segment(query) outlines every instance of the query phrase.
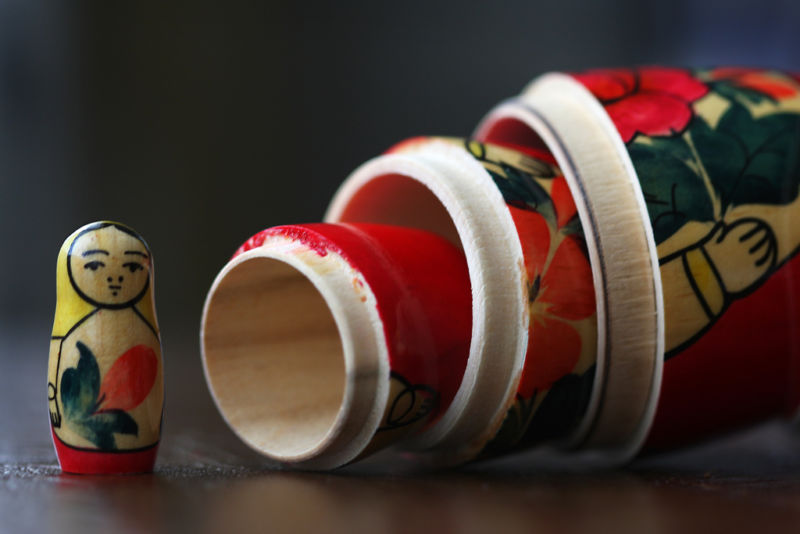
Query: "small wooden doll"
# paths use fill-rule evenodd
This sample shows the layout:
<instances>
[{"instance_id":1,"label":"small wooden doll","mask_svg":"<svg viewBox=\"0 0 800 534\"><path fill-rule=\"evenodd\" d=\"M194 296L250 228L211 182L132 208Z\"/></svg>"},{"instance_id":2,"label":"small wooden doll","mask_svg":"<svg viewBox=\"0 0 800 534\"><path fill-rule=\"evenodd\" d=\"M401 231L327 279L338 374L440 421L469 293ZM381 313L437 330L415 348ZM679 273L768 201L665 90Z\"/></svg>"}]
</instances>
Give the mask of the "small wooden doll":
<instances>
[{"instance_id":1,"label":"small wooden doll","mask_svg":"<svg viewBox=\"0 0 800 534\"><path fill-rule=\"evenodd\" d=\"M153 469L159 442L163 407L163 363L153 295L153 260L148 246L135 231L119 223L103 221L84 226L67 238L59 253L57 267L57 303L50 348L48 379L48 396L52 435L61 470L72 473L101 474L147 472Z\"/></svg>"}]
</instances>

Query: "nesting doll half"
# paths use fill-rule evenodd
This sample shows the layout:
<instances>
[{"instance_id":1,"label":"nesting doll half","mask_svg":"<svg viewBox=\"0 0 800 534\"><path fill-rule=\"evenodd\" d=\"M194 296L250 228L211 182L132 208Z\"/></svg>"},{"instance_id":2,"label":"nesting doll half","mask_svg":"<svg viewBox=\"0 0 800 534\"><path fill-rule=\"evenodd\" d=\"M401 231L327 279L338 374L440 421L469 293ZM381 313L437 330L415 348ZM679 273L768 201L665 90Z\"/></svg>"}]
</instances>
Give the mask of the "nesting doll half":
<instances>
[{"instance_id":1,"label":"nesting doll half","mask_svg":"<svg viewBox=\"0 0 800 534\"><path fill-rule=\"evenodd\" d=\"M152 471L160 436L163 407L163 363L153 295L153 259L147 244L135 231L119 223L103 221L84 226L67 238L58 255L57 274L57 303L50 348L48 379L48 398L52 436L62 471L76 473L127 473Z\"/></svg>"}]
</instances>

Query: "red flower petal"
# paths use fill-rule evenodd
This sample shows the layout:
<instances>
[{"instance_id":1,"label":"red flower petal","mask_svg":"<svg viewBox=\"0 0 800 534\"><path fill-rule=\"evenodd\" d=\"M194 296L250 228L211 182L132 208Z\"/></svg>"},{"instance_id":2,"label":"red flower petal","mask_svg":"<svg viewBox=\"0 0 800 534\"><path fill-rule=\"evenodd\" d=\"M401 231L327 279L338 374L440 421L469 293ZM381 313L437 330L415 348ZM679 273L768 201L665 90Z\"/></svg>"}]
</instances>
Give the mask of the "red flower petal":
<instances>
[{"instance_id":1,"label":"red flower petal","mask_svg":"<svg viewBox=\"0 0 800 534\"><path fill-rule=\"evenodd\" d=\"M766 94L775 99L781 99L790 98L797 94L797 88L791 83L768 77L758 73L748 73L737 78L733 83L738 86Z\"/></svg>"},{"instance_id":2,"label":"red flower petal","mask_svg":"<svg viewBox=\"0 0 800 534\"><path fill-rule=\"evenodd\" d=\"M549 389L556 380L572 372L580 356L581 346L581 339L579 333L571 326L554 318L535 318L530 332L527 352L518 393L525 398L531 398L535 392Z\"/></svg>"},{"instance_id":3,"label":"red flower petal","mask_svg":"<svg viewBox=\"0 0 800 534\"><path fill-rule=\"evenodd\" d=\"M538 276L542 274L549 251L550 245L550 231L545 220L541 214L528 210L518 208L509 205L508 208L514 222L521 244L527 273L531 282Z\"/></svg>"},{"instance_id":4,"label":"red flower petal","mask_svg":"<svg viewBox=\"0 0 800 534\"><path fill-rule=\"evenodd\" d=\"M98 412L113 410L129 411L144 401L155 383L158 367L158 359L153 349L144 345L136 345L128 350L117 359L103 379L98 397L99 401L99 407Z\"/></svg>"},{"instance_id":5,"label":"red flower petal","mask_svg":"<svg viewBox=\"0 0 800 534\"><path fill-rule=\"evenodd\" d=\"M707 93L708 87L685 70L670 68L647 67L636 70L597 70L575 75L575 79L584 84L605 106L623 139L627 143L638 133L649 135L670 135L686 126L692 114L689 104Z\"/></svg>"},{"instance_id":6,"label":"red flower petal","mask_svg":"<svg viewBox=\"0 0 800 534\"><path fill-rule=\"evenodd\" d=\"M565 178L562 176L558 176L553 180L551 192L551 198L555 207L557 218L557 224L560 229L567 223L575 216L577 209Z\"/></svg>"},{"instance_id":7,"label":"red flower petal","mask_svg":"<svg viewBox=\"0 0 800 534\"><path fill-rule=\"evenodd\" d=\"M733 85L765 94L776 100L794 97L798 92L796 85L786 81L771 76L769 72L763 69L741 68L716 68L710 74L712 79L717 80L725 80L731 82ZM789 77L795 77L790 74Z\"/></svg>"},{"instance_id":8,"label":"red flower petal","mask_svg":"<svg viewBox=\"0 0 800 534\"><path fill-rule=\"evenodd\" d=\"M581 83L597 98L602 101L614 100L623 97L634 89L634 77L633 72L629 69L597 69L578 74L572 76Z\"/></svg>"},{"instance_id":9,"label":"red flower petal","mask_svg":"<svg viewBox=\"0 0 800 534\"><path fill-rule=\"evenodd\" d=\"M689 103L705 95L709 90L707 86L695 78L687 71L679 69L652 67L639 68L639 88L640 93L654 92L667 94Z\"/></svg>"},{"instance_id":10,"label":"red flower petal","mask_svg":"<svg viewBox=\"0 0 800 534\"><path fill-rule=\"evenodd\" d=\"M738 67L719 67L714 69L710 73L711 78L715 80L736 78L744 74L755 72L759 72L763 69L758 69Z\"/></svg>"},{"instance_id":11,"label":"red flower petal","mask_svg":"<svg viewBox=\"0 0 800 534\"><path fill-rule=\"evenodd\" d=\"M594 313L596 308L595 295L591 267L582 250L574 238L567 236L560 244L541 282L542 288L539 299L549 304L548 313L569 320L579 320L588 317Z\"/></svg>"},{"instance_id":12,"label":"red flower petal","mask_svg":"<svg viewBox=\"0 0 800 534\"><path fill-rule=\"evenodd\" d=\"M740 79L736 82L739 86L761 92L770 96L774 99L781 99L790 98L797 94L796 88L792 85L788 83L773 79L769 79L757 78L753 76L748 76Z\"/></svg>"},{"instance_id":13,"label":"red flower petal","mask_svg":"<svg viewBox=\"0 0 800 534\"><path fill-rule=\"evenodd\" d=\"M606 110L617 128L624 142L630 141L636 133L652 136L659 135L670 135L685 128L692 116L692 112L688 104L677 97L661 93L637 93L607 106Z\"/></svg>"}]
</instances>

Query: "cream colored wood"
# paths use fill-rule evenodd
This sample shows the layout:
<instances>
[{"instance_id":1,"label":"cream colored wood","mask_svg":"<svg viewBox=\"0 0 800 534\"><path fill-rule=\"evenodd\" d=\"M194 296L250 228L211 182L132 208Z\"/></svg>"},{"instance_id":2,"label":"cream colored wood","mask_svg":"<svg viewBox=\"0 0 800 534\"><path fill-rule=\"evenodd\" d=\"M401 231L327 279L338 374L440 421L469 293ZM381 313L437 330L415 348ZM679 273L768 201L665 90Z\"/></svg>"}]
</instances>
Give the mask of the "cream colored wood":
<instances>
[{"instance_id":1,"label":"cream colored wood","mask_svg":"<svg viewBox=\"0 0 800 534\"><path fill-rule=\"evenodd\" d=\"M585 438L580 448L601 463L622 463L637 453L645 439L653 418L660 388L664 346L664 307L655 244L639 183L627 153L613 125L601 106L583 87L568 76L554 74L542 77L527 88L516 104L506 105L505 110L516 107L514 116L532 128L554 154L576 201L589 245L596 285L600 293L598 314L605 354L595 419L584 428ZM496 121L499 110L489 117Z\"/></svg>"},{"instance_id":2,"label":"cream colored wood","mask_svg":"<svg viewBox=\"0 0 800 534\"><path fill-rule=\"evenodd\" d=\"M664 348L664 305L656 247L641 187L627 152L613 124L599 102L581 85L569 76L553 74L542 77L525 90L521 99L542 117L542 137L559 148L554 152L586 195L596 226L596 238L603 263L606 298L608 359L606 384L597 420L584 446L614 460L626 461L636 454L645 440L654 416L660 390Z\"/></svg>"},{"instance_id":3,"label":"cream colored wood","mask_svg":"<svg viewBox=\"0 0 800 534\"><path fill-rule=\"evenodd\" d=\"M469 458L480 450L498 429L514 396L519 380L527 342L528 316L522 252L513 223L502 197L485 169L461 147L440 141L427 141L408 148L401 153L380 156L364 164L347 179L334 197L326 216L327 222L369 222L404 225L433 231L460 244L465 251L470 275L473 306L473 325L469 358L465 376L454 400L439 422L421 434L411 446L436 462L455 462Z\"/></svg>"},{"instance_id":4,"label":"cream colored wood","mask_svg":"<svg viewBox=\"0 0 800 534\"><path fill-rule=\"evenodd\" d=\"M569 435L553 445L557 447L570 449L584 442L596 419L603 395L606 378L607 356L606 352L607 326L606 321L607 317L602 264L595 236L596 231L589 210L586 197L579 189L575 188L575 181L571 176L565 176L578 212L579 219L584 230L590 263L592 270L595 295L597 324L596 359L596 367L591 395L586 411L580 423ZM516 100L510 100L497 106L483 119L476 129L474 137L480 139L491 139L489 135L497 123L507 120L517 121L533 131L537 118L531 111ZM548 149L543 140L540 148Z\"/></svg>"},{"instance_id":5,"label":"cream colored wood","mask_svg":"<svg viewBox=\"0 0 800 534\"><path fill-rule=\"evenodd\" d=\"M93 463L95 457L81 455L81 451L124 453L155 447L160 440L164 395L163 362L154 299L153 258L143 239L126 225L109 221L99 221L82 227L67 238L60 250L56 269L57 303L51 339L48 369L48 402L52 429L56 439L75 453L66 460L56 444L62 467L73 472L116 472L117 467Z\"/></svg>"},{"instance_id":6,"label":"cream colored wood","mask_svg":"<svg viewBox=\"0 0 800 534\"><path fill-rule=\"evenodd\" d=\"M321 469L338 467L358 456L374 435L387 402L389 373L388 354L374 296L360 274L333 250L323 256L303 244L284 238L268 238L263 246L244 253L231 260L218 275L208 295L203 314L201 333L202 357L207 380L218 408L234 432L253 449L280 461Z\"/></svg>"}]
</instances>

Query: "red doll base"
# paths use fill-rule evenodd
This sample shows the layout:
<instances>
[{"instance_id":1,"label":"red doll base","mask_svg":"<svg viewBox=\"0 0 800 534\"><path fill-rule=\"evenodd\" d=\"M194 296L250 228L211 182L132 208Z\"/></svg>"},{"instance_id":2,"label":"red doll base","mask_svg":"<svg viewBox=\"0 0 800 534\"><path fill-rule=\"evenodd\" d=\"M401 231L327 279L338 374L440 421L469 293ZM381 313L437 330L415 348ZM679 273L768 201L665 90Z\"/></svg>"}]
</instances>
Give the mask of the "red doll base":
<instances>
[{"instance_id":1,"label":"red doll base","mask_svg":"<svg viewBox=\"0 0 800 534\"><path fill-rule=\"evenodd\" d=\"M153 471L158 449L158 444L142 449L129 452L102 452L85 449L74 448L67 445L58 438L51 426L51 434L60 466L63 472L73 474L101 475L149 473Z\"/></svg>"}]
</instances>

